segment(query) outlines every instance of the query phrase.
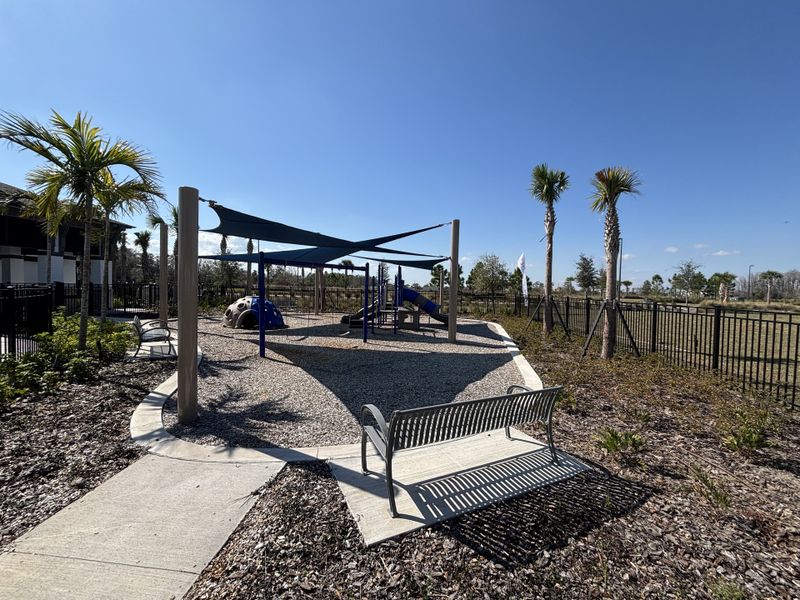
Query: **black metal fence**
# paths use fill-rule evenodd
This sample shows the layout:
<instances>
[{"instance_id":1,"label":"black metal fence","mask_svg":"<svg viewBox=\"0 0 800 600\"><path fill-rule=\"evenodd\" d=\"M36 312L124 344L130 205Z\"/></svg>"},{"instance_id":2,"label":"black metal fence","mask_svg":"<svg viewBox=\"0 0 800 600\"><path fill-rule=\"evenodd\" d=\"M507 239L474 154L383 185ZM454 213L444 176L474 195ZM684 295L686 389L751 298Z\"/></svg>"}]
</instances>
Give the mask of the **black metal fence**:
<instances>
[{"instance_id":1,"label":"black metal fence","mask_svg":"<svg viewBox=\"0 0 800 600\"><path fill-rule=\"evenodd\" d=\"M617 345L632 352L634 343L641 354L658 353L674 364L719 374L746 387L760 390L795 407L800 390L798 375L800 360L800 314L771 311L747 310L723 306L697 307L676 304L621 302L620 306L633 339L629 338L623 326L617 326ZM557 298L556 306L571 334L587 337L603 304L601 300L581 298ZM532 297L527 307L517 297L514 312L541 321L544 310L535 311L540 298Z\"/></svg>"},{"instance_id":2,"label":"black metal fence","mask_svg":"<svg viewBox=\"0 0 800 600\"><path fill-rule=\"evenodd\" d=\"M0 291L0 355L5 354L16 355L37 352L36 334L50 331L52 326L52 294L49 286L24 287L14 286L1 286Z\"/></svg>"}]
</instances>

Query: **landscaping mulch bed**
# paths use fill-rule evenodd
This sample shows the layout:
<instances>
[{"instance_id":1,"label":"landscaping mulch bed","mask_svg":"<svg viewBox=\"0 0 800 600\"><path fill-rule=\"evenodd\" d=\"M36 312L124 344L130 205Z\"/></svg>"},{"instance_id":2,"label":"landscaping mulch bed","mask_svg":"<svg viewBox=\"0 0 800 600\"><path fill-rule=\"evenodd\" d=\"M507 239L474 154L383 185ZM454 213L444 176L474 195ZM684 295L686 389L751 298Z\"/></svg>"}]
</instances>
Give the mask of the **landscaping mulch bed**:
<instances>
[{"instance_id":1,"label":"landscaping mulch bed","mask_svg":"<svg viewBox=\"0 0 800 600\"><path fill-rule=\"evenodd\" d=\"M40 395L32 394L14 401L5 412L0 412L0 539L0 549L11 544L15 539L132 463L146 452L129 439L129 425L131 414L144 397L175 370L175 361L145 362L117 362L100 369L97 380L82 384L70 383L60 385L54 392Z\"/></svg>"},{"instance_id":2,"label":"landscaping mulch bed","mask_svg":"<svg viewBox=\"0 0 800 600\"><path fill-rule=\"evenodd\" d=\"M557 408L554 429L558 447L601 466L597 470L425 530L366 548L326 464L291 465L262 490L261 497L214 561L203 571L188 598L539 598L796 598L800 589L800 467L797 457L800 429L799 417L770 402L767 446L735 451L728 446L736 425L742 426L742 415L753 414L762 405L716 378L664 365L656 359L638 360L622 355L609 363L590 356L579 360L580 345L558 337L543 342L538 331L523 332L525 319L502 322L547 384L565 384L566 396ZM640 442L619 449L608 443L609 429L620 435L629 434Z\"/></svg>"}]
</instances>

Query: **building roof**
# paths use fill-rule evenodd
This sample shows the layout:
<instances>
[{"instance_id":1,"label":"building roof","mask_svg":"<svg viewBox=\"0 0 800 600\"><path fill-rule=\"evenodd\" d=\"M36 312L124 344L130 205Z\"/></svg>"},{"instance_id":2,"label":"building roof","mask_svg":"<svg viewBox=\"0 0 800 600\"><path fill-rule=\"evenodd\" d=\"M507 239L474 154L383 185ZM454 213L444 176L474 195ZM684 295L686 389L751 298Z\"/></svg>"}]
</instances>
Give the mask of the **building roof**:
<instances>
[{"instance_id":1,"label":"building roof","mask_svg":"<svg viewBox=\"0 0 800 600\"><path fill-rule=\"evenodd\" d=\"M12 185L0 182L0 206L10 206L15 204L21 209L31 205L32 201L28 196L28 192L22 189ZM134 226L112 219L111 224L123 229L130 229Z\"/></svg>"}]
</instances>

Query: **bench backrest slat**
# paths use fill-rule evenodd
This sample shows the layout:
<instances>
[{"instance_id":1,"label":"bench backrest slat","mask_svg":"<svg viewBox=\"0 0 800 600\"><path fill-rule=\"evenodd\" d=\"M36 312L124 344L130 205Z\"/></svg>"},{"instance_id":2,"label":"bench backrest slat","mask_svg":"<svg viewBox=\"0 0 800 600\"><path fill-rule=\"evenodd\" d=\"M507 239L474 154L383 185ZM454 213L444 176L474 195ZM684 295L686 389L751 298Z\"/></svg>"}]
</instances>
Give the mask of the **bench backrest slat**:
<instances>
[{"instance_id":1,"label":"bench backrest slat","mask_svg":"<svg viewBox=\"0 0 800 600\"><path fill-rule=\"evenodd\" d=\"M389 445L393 451L423 446L440 442L479 434L506 427L535 422L548 423L555 403L562 389L561 387L531 391L527 391L490 398L445 404L394 412L389 423Z\"/></svg>"}]
</instances>

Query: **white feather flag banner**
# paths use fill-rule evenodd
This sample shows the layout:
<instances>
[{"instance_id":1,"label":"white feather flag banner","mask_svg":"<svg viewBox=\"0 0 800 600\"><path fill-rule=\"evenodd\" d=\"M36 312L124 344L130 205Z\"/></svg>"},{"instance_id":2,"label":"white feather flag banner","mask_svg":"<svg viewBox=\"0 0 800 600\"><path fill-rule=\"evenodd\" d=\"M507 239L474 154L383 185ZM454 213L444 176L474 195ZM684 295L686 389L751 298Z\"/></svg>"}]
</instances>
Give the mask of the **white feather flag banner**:
<instances>
[{"instance_id":1,"label":"white feather flag banner","mask_svg":"<svg viewBox=\"0 0 800 600\"><path fill-rule=\"evenodd\" d=\"M521 280L522 293L524 300L525 306L528 306L528 288L527 283L526 264L524 251L520 256L517 262L517 267L521 272L522 275Z\"/></svg>"}]
</instances>

